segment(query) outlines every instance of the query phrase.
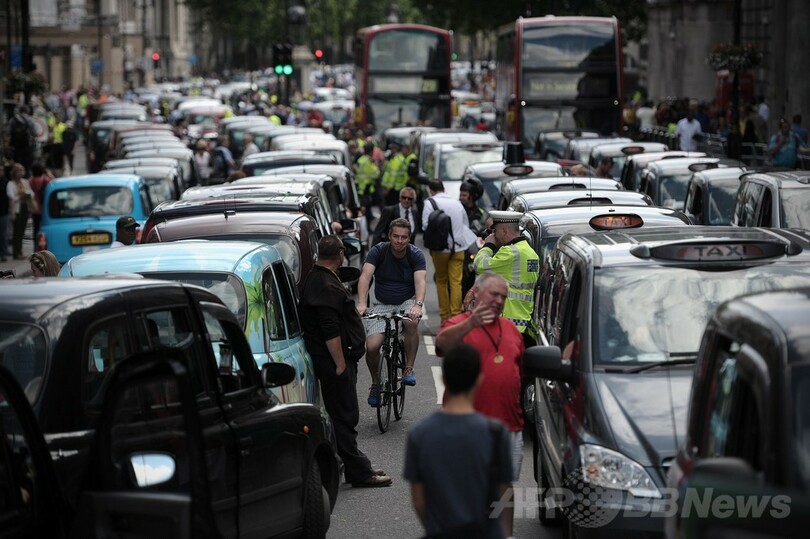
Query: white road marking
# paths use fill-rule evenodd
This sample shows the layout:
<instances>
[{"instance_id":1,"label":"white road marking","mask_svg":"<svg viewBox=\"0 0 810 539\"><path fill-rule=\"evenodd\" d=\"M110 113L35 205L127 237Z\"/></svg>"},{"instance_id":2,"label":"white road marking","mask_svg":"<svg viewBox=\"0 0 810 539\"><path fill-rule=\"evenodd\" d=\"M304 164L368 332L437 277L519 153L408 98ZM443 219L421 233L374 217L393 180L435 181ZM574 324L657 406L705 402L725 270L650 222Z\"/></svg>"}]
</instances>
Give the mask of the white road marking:
<instances>
[{"instance_id":1,"label":"white road marking","mask_svg":"<svg viewBox=\"0 0 810 539\"><path fill-rule=\"evenodd\" d=\"M429 335L424 335L423 340L425 348L426 353L430 355L435 357L436 355L435 347L434 342L434 337Z\"/></svg>"},{"instance_id":2,"label":"white road marking","mask_svg":"<svg viewBox=\"0 0 810 539\"><path fill-rule=\"evenodd\" d=\"M441 367L437 366L432 366L431 369L434 381L434 385L436 390L437 398L436 404L441 404L445 389L442 379L441 371Z\"/></svg>"}]
</instances>

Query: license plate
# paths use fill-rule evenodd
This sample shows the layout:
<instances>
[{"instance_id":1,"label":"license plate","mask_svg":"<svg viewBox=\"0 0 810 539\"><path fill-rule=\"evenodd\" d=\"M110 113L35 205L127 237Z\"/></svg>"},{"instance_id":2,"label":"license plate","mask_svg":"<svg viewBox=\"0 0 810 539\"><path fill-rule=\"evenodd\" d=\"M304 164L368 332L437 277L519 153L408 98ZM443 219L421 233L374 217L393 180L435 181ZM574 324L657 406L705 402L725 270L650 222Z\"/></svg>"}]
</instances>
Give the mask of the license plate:
<instances>
[{"instance_id":1,"label":"license plate","mask_svg":"<svg viewBox=\"0 0 810 539\"><path fill-rule=\"evenodd\" d=\"M100 245L108 244L112 242L111 234L107 232L103 232L99 233L88 233L74 234L70 236L70 240L71 246L77 246Z\"/></svg>"}]
</instances>

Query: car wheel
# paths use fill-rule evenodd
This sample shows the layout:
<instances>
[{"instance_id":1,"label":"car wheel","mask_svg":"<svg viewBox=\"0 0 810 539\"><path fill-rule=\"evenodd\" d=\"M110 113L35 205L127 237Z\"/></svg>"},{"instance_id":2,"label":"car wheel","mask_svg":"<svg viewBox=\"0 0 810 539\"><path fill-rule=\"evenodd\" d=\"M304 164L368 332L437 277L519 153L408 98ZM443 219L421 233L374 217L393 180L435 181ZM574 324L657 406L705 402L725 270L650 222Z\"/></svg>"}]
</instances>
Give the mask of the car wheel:
<instances>
[{"instance_id":1,"label":"car wheel","mask_svg":"<svg viewBox=\"0 0 810 539\"><path fill-rule=\"evenodd\" d=\"M325 537L330 524L330 506L328 494L322 483L318 463L313 460L306 482L304 500L303 523L303 529L302 538L307 539L317 539Z\"/></svg>"}]
</instances>

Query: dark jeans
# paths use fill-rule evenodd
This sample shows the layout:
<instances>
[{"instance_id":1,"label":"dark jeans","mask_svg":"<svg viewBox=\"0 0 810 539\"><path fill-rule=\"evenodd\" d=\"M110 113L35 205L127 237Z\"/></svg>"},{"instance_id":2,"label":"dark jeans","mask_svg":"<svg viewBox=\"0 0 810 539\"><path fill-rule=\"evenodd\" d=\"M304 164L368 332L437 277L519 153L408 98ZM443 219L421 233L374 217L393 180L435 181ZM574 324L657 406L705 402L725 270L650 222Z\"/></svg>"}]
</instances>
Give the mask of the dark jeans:
<instances>
[{"instance_id":1,"label":"dark jeans","mask_svg":"<svg viewBox=\"0 0 810 539\"><path fill-rule=\"evenodd\" d=\"M325 362L332 363L332 358L313 358L314 363L323 362L324 369L315 369L321 372L319 377L325 409L329 414L333 425L336 441L338 455L343 459L345 480L349 483L361 482L370 478L373 473L369 459L359 448L357 444L357 432L356 427L359 421L359 411L356 388L357 374L357 361L346 360L346 369L341 376L330 375L323 372L329 370Z\"/></svg>"},{"instance_id":2,"label":"dark jeans","mask_svg":"<svg viewBox=\"0 0 810 539\"><path fill-rule=\"evenodd\" d=\"M24 202L20 204L20 209L15 216L13 223L12 236L12 244L13 256L18 257L22 255L22 248L23 236L29 216L28 209Z\"/></svg>"}]
</instances>

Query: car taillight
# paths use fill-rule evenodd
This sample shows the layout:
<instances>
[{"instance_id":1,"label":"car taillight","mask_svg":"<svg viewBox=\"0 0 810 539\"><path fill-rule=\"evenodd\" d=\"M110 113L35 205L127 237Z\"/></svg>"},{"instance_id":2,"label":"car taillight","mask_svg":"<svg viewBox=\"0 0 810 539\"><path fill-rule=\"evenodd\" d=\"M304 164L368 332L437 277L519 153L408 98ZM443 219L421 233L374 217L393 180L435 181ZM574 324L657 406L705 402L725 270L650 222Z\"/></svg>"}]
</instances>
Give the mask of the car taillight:
<instances>
[{"instance_id":1,"label":"car taillight","mask_svg":"<svg viewBox=\"0 0 810 539\"><path fill-rule=\"evenodd\" d=\"M47 237L45 233L41 232L39 232L37 236L37 249L41 251L42 250L47 250Z\"/></svg>"}]
</instances>

